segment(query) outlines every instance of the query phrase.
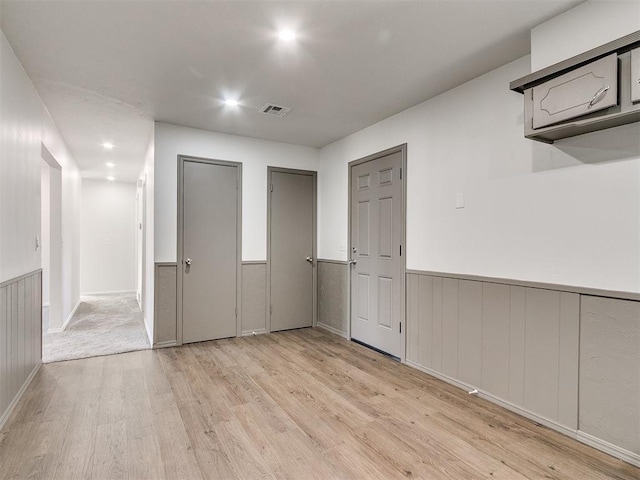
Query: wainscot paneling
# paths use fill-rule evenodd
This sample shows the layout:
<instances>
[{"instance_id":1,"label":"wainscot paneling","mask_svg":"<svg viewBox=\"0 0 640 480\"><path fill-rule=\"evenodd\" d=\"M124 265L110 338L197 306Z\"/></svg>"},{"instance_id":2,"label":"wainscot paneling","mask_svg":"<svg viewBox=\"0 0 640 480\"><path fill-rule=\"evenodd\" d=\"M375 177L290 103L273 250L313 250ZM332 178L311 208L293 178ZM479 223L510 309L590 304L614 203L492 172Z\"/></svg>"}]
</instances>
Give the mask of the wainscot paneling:
<instances>
[{"instance_id":1,"label":"wainscot paneling","mask_svg":"<svg viewBox=\"0 0 640 480\"><path fill-rule=\"evenodd\" d=\"M177 342L177 263L155 263L155 303L154 347L175 346Z\"/></svg>"},{"instance_id":2,"label":"wainscot paneling","mask_svg":"<svg viewBox=\"0 0 640 480\"><path fill-rule=\"evenodd\" d=\"M324 260L320 259L317 261L318 275L318 315L317 325L343 337L347 337L348 333L348 275L349 271L347 263L342 261Z\"/></svg>"},{"instance_id":3,"label":"wainscot paneling","mask_svg":"<svg viewBox=\"0 0 640 480\"><path fill-rule=\"evenodd\" d=\"M177 263L155 263L155 331L154 347L176 346L177 339ZM251 261L242 263L242 334L265 333L266 317L266 261Z\"/></svg>"},{"instance_id":4,"label":"wainscot paneling","mask_svg":"<svg viewBox=\"0 0 640 480\"><path fill-rule=\"evenodd\" d=\"M573 430L577 428L577 403L579 294L469 280L412 274L408 274L408 342L407 361L450 378Z\"/></svg>"},{"instance_id":5,"label":"wainscot paneling","mask_svg":"<svg viewBox=\"0 0 640 480\"><path fill-rule=\"evenodd\" d=\"M627 301L589 296L581 296L579 429L592 438L596 438L627 451L628 455L635 456L637 462L640 458L640 302Z\"/></svg>"},{"instance_id":6,"label":"wainscot paneling","mask_svg":"<svg viewBox=\"0 0 640 480\"><path fill-rule=\"evenodd\" d=\"M407 275L407 363L462 388L475 389L483 397L640 467L640 304L635 293L549 285L516 281L510 286L506 280L429 272L409 271Z\"/></svg>"},{"instance_id":7,"label":"wainscot paneling","mask_svg":"<svg viewBox=\"0 0 640 480\"><path fill-rule=\"evenodd\" d=\"M242 335L250 335L254 334L265 333L266 329L266 261L249 261L242 264Z\"/></svg>"},{"instance_id":8,"label":"wainscot paneling","mask_svg":"<svg viewBox=\"0 0 640 480\"><path fill-rule=\"evenodd\" d=\"M18 401L41 365L42 351L42 271L38 270L0 284L0 429L4 425Z\"/></svg>"}]
</instances>

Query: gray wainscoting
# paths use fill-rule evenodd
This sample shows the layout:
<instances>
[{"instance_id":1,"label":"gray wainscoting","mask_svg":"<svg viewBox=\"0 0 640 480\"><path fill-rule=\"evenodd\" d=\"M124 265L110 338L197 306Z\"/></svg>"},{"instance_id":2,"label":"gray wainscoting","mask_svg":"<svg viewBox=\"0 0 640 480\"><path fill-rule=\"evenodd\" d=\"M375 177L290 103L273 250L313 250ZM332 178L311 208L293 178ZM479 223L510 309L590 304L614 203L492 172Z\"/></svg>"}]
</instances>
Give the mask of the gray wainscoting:
<instances>
[{"instance_id":1,"label":"gray wainscoting","mask_svg":"<svg viewBox=\"0 0 640 480\"><path fill-rule=\"evenodd\" d=\"M636 454L640 459L640 302L628 301L584 295L581 299L579 430L587 434Z\"/></svg>"},{"instance_id":2,"label":"gray wainscoting","mask_svg":"<svg viewBox=\"0 0 640 480\"><path fill-rule=\"evenodd\" d=\"M564 291L561 286L527 286L522 280L510 285L503 280L496 282L462 276L412 271L407 274L407 364L464 388L478 389L480 395L501 405L634 464L640 466L640 304L633 293L625 294L623 299L590 295L571 287Z\"/></svg>"},{"instance_id":3,"label":"gray wainscoting","mask_svg":"<svg viewBox=\"0 0 640 480\"><path fill-rule=\"evenodd\" d=\"M242 335L248 335L262 333L266 333L266 261L248 261L243 263L242 268Z\"/></svg>"},{"instance_id":4,"label":"gray wainscoting","mask_svg":"<svg viewBox=\"0 0 640 480\"><path fill-rule=\"evenodd\" d=\"M324 260L320 259L317 261L318 275L318 317L317 326L321 327L344 337L348 337L348 297L349 293L348 286L348 265L342 261Z\"/></svg>"},{"instance_id":5,"label":"gray wainscoting","mask_svg":"<svg viewBox=\"0 0 640 480\"><path fill-rule=\"evenodd\" d=\"M155 263L155 269L154 312L155 316L154 331L154 343L153 347L158 347L173 346L177 344L177 263Z\"/></svg>"},{"instance_id":6,"label":"gray wainscoting","mask_svg":"<svg viewBox=\"0 0 640 480\"><path fill-rule=\"evenodd\" d=\"M42 353L42 271L38 270L0 284L0 429L4 425L16 404L41 365Z\"/></svg>"},{"instance_id":7,"label":"gray wainscoting","mask_svg":"<svg viewBox=\"0 0 640 480\"><path fill-rule=\"evenodd\" d=\"M155 263L155 311L154 344L156 348L177 345L177 263ZM264 333L266 328L266 261L249 261L242 264L242 334Z\"/></svg>"}]
</instances>

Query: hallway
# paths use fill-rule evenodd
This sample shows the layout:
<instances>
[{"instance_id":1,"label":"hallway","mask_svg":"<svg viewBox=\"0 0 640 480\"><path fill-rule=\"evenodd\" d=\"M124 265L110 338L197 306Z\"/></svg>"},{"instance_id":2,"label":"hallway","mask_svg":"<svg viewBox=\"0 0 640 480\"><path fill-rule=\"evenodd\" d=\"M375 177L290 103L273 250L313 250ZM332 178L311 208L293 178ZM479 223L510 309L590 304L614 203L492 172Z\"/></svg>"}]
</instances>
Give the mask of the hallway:
<instances>
[{"instance_id":1,"label":"hallway","mask_svg":"<svg viewBox=\"0 0 640 480\"><path fill-rule=\"evenodd\" d=\"M150 347L144 324L143 315L138 306L134 293L127 294L110 294L87 296L83 296L80 304L69 324L63 332L47 334L47 325L43 323L43 363L48 363L149 349Z\"/></svg>"}]
</instances>

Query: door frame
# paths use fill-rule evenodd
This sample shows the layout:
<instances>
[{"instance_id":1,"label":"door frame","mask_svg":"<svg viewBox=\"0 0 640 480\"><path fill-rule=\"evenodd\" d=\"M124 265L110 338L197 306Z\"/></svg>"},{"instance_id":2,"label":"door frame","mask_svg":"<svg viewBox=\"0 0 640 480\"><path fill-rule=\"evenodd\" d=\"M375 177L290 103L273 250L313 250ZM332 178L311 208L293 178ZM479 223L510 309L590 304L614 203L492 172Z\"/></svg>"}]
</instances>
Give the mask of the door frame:
<instances>
[{"instance_id":1,"label":"door frame","mask_svg":"<svg viewBox=\"0 0 640 480\"><path fill-rule=\"evenodd\" d=\"M312 280L313 287L312 323L312 327L316 327L317 321L317 216L317 171L295 169L267 166L267 248L266 271L266 300L265 304L266 324L266 332L271 334L271 228L272 224L271 217L271 195L272 173L286 173L311 176L313 181L313 204L312 237L313 241L312 250L313 263Z\"/></svg>"},{"instance_id":2,"label":"door frame","mask_svg":"<svg viewBox=\"0 0 640 480\"><path fill-rule=\"evenodd\" d=\"M176 333L177 345L183 345L183 290L184 260L182 256L184 229L184 222L183 215L184 203L183 194L184 166L185 161L215 165L235 167L237 171L237 191L236 198L237 218L236 233L237 237L236 248L236 306L237 310L236 321L236 336L241 336L242 312L242 163L198 157L187 155L178 155L177 160L177 254L177 266L179 270L177 274L176 311L177 316Z\"/></svg>"},{"instance_id":3,"label":"door frame","mask_svg":"<svg viewBox=\"0 0 640 480\"><path fill-rule=\"evenodd\" d=\"M396 153L401 153L401 176L402 198L402 254L400 258L402 259L402 274L401 283L402 293L401 318L402 332L401 336L400 361L406 364L406 334L407 330L406 321L406 254L407 250L406 245L407 187L407 142L350 162L348 164L348 229L347 260L351 260L352 250L351 226L352 214L351 208L352 202L352 189L353 167ZM352 298L351 265L347 264L348 307L347 337L351 341L352 303Z\"/></svg>"}]
</instances>

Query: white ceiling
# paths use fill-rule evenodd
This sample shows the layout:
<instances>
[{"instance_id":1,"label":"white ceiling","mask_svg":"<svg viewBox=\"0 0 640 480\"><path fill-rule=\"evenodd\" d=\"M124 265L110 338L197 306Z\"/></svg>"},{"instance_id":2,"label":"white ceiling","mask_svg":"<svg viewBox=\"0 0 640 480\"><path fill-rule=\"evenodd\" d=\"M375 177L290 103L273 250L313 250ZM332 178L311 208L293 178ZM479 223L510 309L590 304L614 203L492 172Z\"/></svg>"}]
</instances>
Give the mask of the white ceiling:
<instances>
[{"instance_id":1,"label":"white ceiling","mask_svg":"<svg viewBox=\"0 0 640 480\"><path fill-rule=\"evenodd\" d=\"M577 0L298 1L294 2L266 1L1 1L0 25L57 124L86 177L104 177L107 173L106 160L116 162L115 175L119 180L135 181L141 168L154 120L216 131L309 146L320 147L359 130L530 52L529 29L581 2ZM284 118L269 117L257 112L267 101L293 108ZM298 39L291 44L277 40L277 30L284 27L298 31ZM226 107L221 101L227 96L238 97L242 105L236 108ZM106 153L99 145L106 140L115 143L115 150Z\"/></svg>"}]
</instances>

